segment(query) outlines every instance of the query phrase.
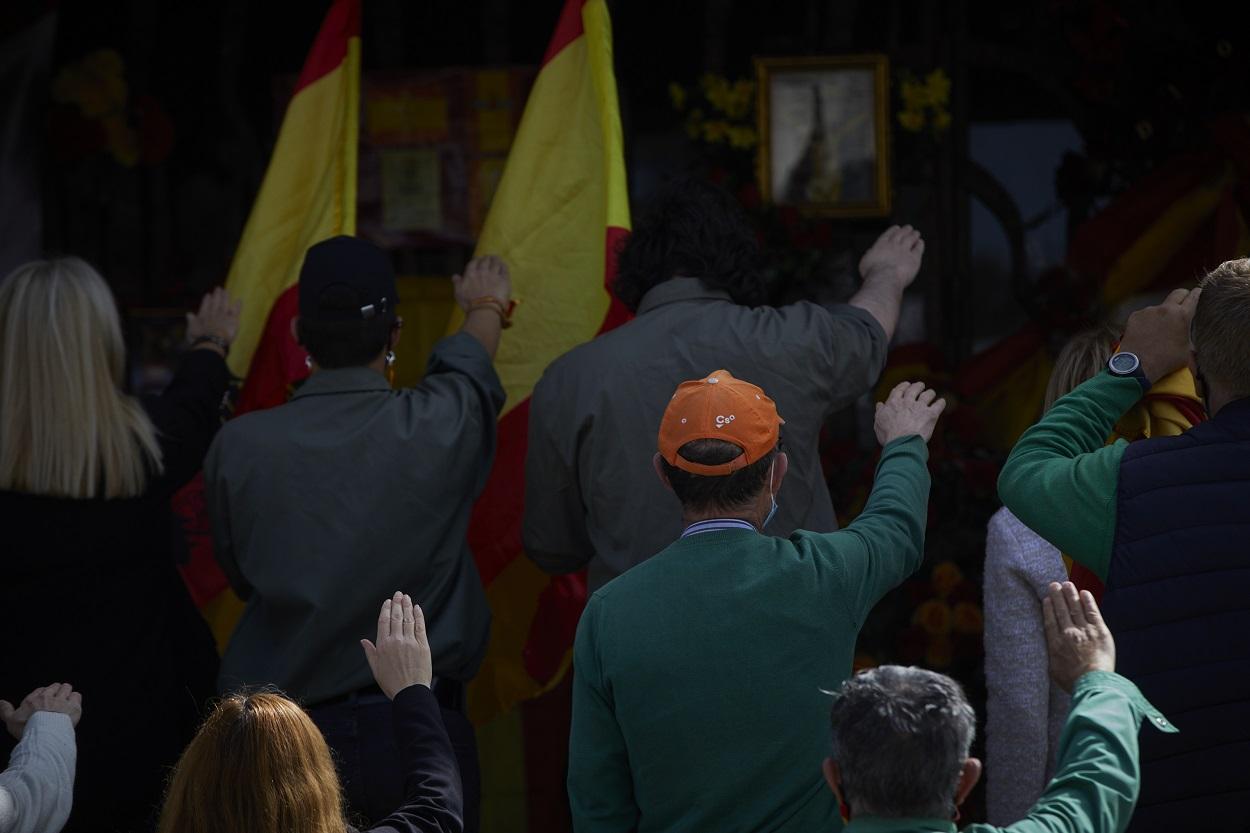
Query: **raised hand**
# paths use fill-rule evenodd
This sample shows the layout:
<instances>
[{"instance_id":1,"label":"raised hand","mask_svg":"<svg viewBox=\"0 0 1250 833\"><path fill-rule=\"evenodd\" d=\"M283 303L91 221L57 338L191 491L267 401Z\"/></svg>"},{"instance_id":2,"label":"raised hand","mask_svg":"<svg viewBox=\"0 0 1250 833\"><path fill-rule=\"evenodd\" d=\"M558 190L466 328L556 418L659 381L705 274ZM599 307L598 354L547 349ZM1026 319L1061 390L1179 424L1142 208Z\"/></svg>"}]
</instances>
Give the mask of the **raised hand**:
<instances>
[{"instance_id":1,"label":"raised hand","mask_svg":"<svg viewBox=\"0 0 1250 833\"><path fill-rule=\"evenodd\" d=\"M883 446L895 439L918 434L926 443L930 440L937 420L946 406L945 400L938 398L935 391L926 387L923 382L901 382L893 389L884 402L877 403L874 424L874 430L878 440Z\"/></svg>"},{"instance_id":2,"label":"raised hand","mask_svg":"<svg viewBox=\"0 0 1250 833\"><path fill-rule=\"evenodd\" d=\"M1070 693L1078 678L1091 671L1115 671L1115 649L1114 640L1102 617L1094 597L1087 591L1078 592L1074 584L1051 582L1047 596L1043 600L1043 618L1048 647L1051 677L1064 690Z\"/></svg>"},{"instance_id":3,"label":"raised hand","mask_svg":"<svg viewBox=\"0 0 1250 833\"><path fill-rule=\"evenodd\" d=\"M0 718L5 724L6 728L13 737L20 740L29 719L35 712L44 711L67 714L70 718L73 726L78 725L82 712L82 697L80 693L73 691L71 684L54 683L46 687L37 688L25 697L16 709L8 701L0 700Z\"/></svg>"},{"instance_id":4,"label":"raised hand","mask_svg":"<svg viewBox=\"0 0 1250 833\"><path fill-rule=\"evenodd\" d=\"M1136 353L1141 363L1141 368L1149 381L1154 382L1186 365L1190 354L1190 326L1202 289L1182 289L1173 290L1163 303L1136 311L1128 319L1120 351Z\"/></svg>"},{"instance_id":5,"label":"raised hand","mask_svg":"<svg viewBox=\"0 0 1250 833\"><path fill-rule=\"evenodd\" d=\"M378 619L376 644L366 639L360 641L378 686L391 700L406 687L418 684L428 687L432 684L432 660L422 609L413 603L410 597L397 591L393 597L383 602Z\"/></svg>"},{"instance_id":6,"label":"raised hand","mask_svg":"<svg viewBox=\"0 0 1250 833\"><path fill-rule=\"evenodd\" d=\"M881 280L896 283L901 290L912 283L921 265L925 245L920 232L909 225L893 226L886 230L863 256L859 264L860 273L865 282Z\"/></svg>"},{"instance_id":7,"label":"raised hand","mask_svg":"<svg viewBox=\"0 0 1250 833\"><path fill-rule=\"evenodd\" d=\"M187 340L192 341L202 336L210 336L220 340L227 346L232 342L237 334L242 306L242 300L232 301L224 288L219 287L204 295L197 313L187 313ZM208 350L217 345L205 344Z\"/></svg>"},{"instance_id":8,"label":"raised hand","mask_svg":"<svg viewBox=\"0 0 1250 833\"><path fill-rule=\"evenodd\" d=\"M469 261L463 275L455 275L452 279L455 299L462 309L466 310L474 299L491 296L506 305L511 298L511 286L509 269L504 261L496 256L485 256Z\"/></svg>"}]
</instances>

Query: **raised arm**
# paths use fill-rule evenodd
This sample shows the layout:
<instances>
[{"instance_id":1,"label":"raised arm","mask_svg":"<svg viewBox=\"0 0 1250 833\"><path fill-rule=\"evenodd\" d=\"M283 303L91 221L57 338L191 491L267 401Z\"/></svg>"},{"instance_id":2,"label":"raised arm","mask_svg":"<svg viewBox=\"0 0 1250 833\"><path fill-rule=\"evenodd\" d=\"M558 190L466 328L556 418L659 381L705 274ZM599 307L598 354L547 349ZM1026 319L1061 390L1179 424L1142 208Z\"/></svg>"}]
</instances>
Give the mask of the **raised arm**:
<instances>
[{"instance_id":1,"label":"raised arm","mask_svg":"<svg viewBox=\"0 0 1250 833\"><path fill-rule=\"evenodd\" d=\"M503 326L510 318L511 290L510 274L506 264L501 258L494 256L485 256L469 261L463 275L455 275L452 280L455 300L465 313L465 319L460 331L467 333L480 342L492 359L496 355Z\"/></svg>"},{"instance_id":2,"label":"raised arm","mask_svg":"<svg viewBox=\"0 0 1250 833\"><path fill-rule=\"evenodd\" d=\"M858 267L864 283L848 303L866 311L879 322L885 333L887 343L892 339L897 325L903 292L913 282L920 267L924 251L924 242L920 232L909 225L903 227L893 226L886 230L862 257Z\"/></svg>"},{"instance_id":3,"label":"raised arm","mask_svg":"<svg viewBox=\"0 0 1250 833\"><path fill-rule=\"evenodd\" d=\"M0 833L55 833L63 827L71 811L76 757L74 730L81 715L81 697L69 684L54 684L31 692L16 709L7 701L0 701L0 716L11 734L20 741L11 754L9 766L0 776Z\"/></svg>"},{"instance_id":4,"label":"raised arm","mask_svg":"<svg viewBox=\"0 0 1250 833\"><path fill-rule=\"evenodd\" d=\"M405 778L405 798L402 806L370 830L374 833L460 833L463 828L463 795L456 758L442 721L440 709L430 689L432 681L432 659L422 610L407 595L396 592L392 598L383 602L379 616L376 643L362 640L366 658L380 688L392 700L394 721Z\"/></svg>"},{"instance_id":5,"label":"raised arm","mask_svg":"<svg viewBox=\"0 0 1250 833\"><path fill-rule=\"evenodd\" d=\"M187 314L187 336L190 347L182 357L172 381L160 396L147 399L144 404L158 432L158 440L162 450L164 471L153 486L156 491L171 494L192 478L199 469L220 424L220 407L231 376L225 362L226 352L237 333L241 302L232 302L224 289L217 288L205 295L197 312Z\"/></svg>"},{"instance_id":6,"label":"raised arm","mask_svg":"<svg viewBox=\"0 0 1250 833\"><path fill-rule=\"evenodd\" d=\"M1145 700L1134 684L1114 673L1115 645L1092 595L1067 582L1052 584L1042 607L1052 676L1061 687L1072 692L1072 708L1060 742L1059 762L1056 774L1041 797L1024 819L1005 828L1006 833L1123 833L1132 816L1140 788L1138 733L1143 717L1158 730L1175 733L1175 728Z\"/></svg>"},{"instance_id":7,"label":"raised arm","mask_svg":"<svg viewBox=\"0 0 1250 833\"><path fill-rule=\"evenodd\" d=\"M884 402L877 404L874 428L878 439L884 447L869 498L861 514L844 530L826 535L858 538L858 546L840 548L840 559L845 570L852 603L847 608L857 628L880 598L918 568L923 559L930 478L927 467L927 444L946 403L922 383L903 382L896 386Z\"/></svg>"},{"instance_id":8,"label":"raised arm","mask_svg":"<svg viewBox=\"0 0 1250 833\"><path fill-rule=\"evenodd\" d=\"M1003 503L1030 528L1105 580L1113 543L1116 491L1125 442L1103 445L1116 422L1144 393L1142 382L1133 377L1117 377L1105 370L1057 401L1042 419L1020 438L999 475L998 490ZM1130 318L1119 350L1138 354L1148 384L1183 366L1188 357L1188 328L1198 293L1178 289L1162 304L1137 311Z\"/></svg>"}]
</instances>

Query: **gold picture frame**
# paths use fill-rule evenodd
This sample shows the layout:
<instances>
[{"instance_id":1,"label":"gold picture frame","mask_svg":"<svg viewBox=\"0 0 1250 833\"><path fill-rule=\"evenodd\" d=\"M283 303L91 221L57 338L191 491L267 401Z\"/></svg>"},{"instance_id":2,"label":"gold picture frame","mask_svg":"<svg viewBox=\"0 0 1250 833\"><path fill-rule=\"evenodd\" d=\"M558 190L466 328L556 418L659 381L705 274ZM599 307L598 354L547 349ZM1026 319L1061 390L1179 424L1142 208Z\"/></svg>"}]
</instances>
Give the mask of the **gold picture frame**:
<instances>
[{"instance_id":1,"label":"gold picture frame","mask_svg":"<svg viewBox=\"0 0 1250 833\"><path fill-rule=\"evenodd\" d=\"M880 53L841 56L756 58L759 145L757 175L763 200L774 204L794 206L808 213L834 217L883 217L891 212L889 88L889 59Z\"/></svg>"}]
</instances>

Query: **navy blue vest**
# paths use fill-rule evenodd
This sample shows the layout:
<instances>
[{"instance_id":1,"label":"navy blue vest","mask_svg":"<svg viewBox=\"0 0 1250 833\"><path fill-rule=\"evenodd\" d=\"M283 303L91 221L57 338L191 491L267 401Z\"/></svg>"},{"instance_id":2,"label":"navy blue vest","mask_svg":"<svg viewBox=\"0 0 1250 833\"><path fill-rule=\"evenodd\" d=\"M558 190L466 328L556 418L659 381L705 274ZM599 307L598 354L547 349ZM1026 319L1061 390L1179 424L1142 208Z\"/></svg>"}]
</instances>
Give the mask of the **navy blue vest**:
<instances>
[{"instance_id":1,"label":"navy blue vest","mask_svg":"<svg viewBox=\"0 0 1250 833\"><path fill-rule=\"evenodd\" d=\"M1128 445L1120 467L1115 541L1102 608L1117 644L1117 670L1137 683L1145 695L1180 729L1180 734L1163 734L1144 727L1141 737L1143 765L1142 793L1129 833L1199 830L1211 833L1250 831L1250 398L1225 406L1215 418L1177 437L1146 440Z\"/></svg>"}]
</instances>

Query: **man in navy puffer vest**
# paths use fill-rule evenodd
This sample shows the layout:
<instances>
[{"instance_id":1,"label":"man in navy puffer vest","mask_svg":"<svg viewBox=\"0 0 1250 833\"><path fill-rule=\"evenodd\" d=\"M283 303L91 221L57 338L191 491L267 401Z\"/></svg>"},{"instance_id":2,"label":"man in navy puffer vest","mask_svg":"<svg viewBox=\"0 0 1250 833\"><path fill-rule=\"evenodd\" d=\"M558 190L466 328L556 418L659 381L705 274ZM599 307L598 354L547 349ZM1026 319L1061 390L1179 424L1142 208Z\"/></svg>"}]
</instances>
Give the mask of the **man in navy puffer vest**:
<instances>
[{"instance_id":1,"label":"man in navy puffer vest","mask_svg":"<svg viewBox=\"0 0 1250 833\"><path fill-rule=\"evenodd\" d=\"M1173 736L1148 733L1142 737L1142 792L1130 833L1195 830L1213 833L1250 831L1250 258L1225 263L1204 278L1198 291L1175 290L1163 304L1134 313L1108 369L1063 398L1018 441L999 479L1002 502L1028 526L1105 580L1104 617L1117 636L1118 666L1181 731ZM1103 445L1117 420L1157 380L1189 363L1212 418L1175 437Z\"/></svg>"}]
</instances>

